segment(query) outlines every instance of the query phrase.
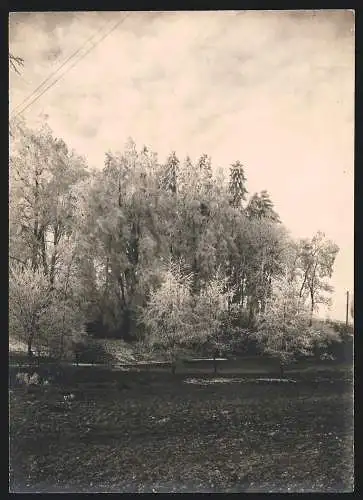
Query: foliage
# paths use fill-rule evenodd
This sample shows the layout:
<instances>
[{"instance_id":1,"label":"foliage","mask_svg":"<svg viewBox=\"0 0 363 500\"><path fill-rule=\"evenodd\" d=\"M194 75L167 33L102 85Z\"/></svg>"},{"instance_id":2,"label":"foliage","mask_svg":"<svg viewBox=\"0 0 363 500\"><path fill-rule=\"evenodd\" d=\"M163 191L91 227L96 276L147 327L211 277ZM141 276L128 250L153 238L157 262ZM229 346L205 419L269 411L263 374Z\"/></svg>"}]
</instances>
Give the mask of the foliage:
<instances>
[{"instance_id":1,"label":"foliage","mask_svg":"<svg viewBox=\"0 0 363 500\"><path fill-rule=\"evenodd\" d=\"M74 348L73 346L75 362L80 363L90 363L95 364L100 363L102 364L107 363L111 363L116 361L116 357L111 353L101 344L91 339L85 337L82 339L74 342Z\"/></svg>"},{"instance_id":2,"label":"foliage","mask_svg":"<svg viewBox=\"0 0 363 500\"><path fill-rule=\"evenodd\" d=\"M167 232L158 211L154 210L157 205L163 215L165 205L162 198L158 204L158 168L155 156L147 150L138 153L133 143L129 142L123 155L107 153L104 171L97 175L90 187L89 196L85 208L87 216L82 220L82 247L89 256L87 266L83 273L83 283L93 298L93 310L112 330L123 328L127 334L133 329L131 322L134 310L144 302L149 290L157 278L158 257L163 250L163 238Z\"/></svg>"},{"instance_id":3,"label":"foliage","mask_svg":"<svg viewBox=\"0 0 363 500\"><path fill-rule=\"evenodd\" d=\"M220 345L221 339L222 314L228 308L228 297L225 291L225 282L217 277L207 284L198 295L192 295L191 288L193 278L191 274L185 275L177 265L171 263L164 273L162 282L159 288L153 291L147 304L142 314L142 320L150 334L148 338L149 344L163 348L170 356L172 360L176 359L179 351L192 346L197 349L202 345L209 344Z\"/></svg>"},{"instance_id":4,"label":"foliage","mask_svg":"<svg viewBox=\"0 0 363 500\"><path fill-rule=\"evenodd\" d=\"M80 310L75 307L75 303L62 296L61 290L51 287L44 273L39 270L34 270L29 267L25 269L16 266L11 268L9 280L9 331L11 336L25 342L28 347L28 352L31 353L33 347L39 352L45 351L49 355L63 357L72 352L73 343L84 335L83 324L84 319Z\"/></svg>"},{"instance_id":5,"label":"foliage","mask_svg":"<svg viewBox=\"0 0 363 500\"><path fill-rule=\"evenodd\" d=\"M246 214L251 218L256 218L260 219L264 218L272 221L273 222L280 222L280 218L273 208L273 204L267 191L263 190L260 194L255 193L250 199L246 208Z\"/></svg>"},{"instance_id":6,"label":"foliage","mask_svg":"<svg viewBox=\"0 0 363 500\"><path fill-rule=\"evenodd\" d=\"M229 184L230 200L231 205L236 208L240 207L242 202L246 199L246 195L248 192L245 186L246 180L244 169L243 165L238 161L232 164L230 171L230 180Z\"/></svg>"},{"instance_id":7,"label":"foliage","mask_svg":"<svg viewBox=\"0 0 363 500\"><path fill-rule=\"evenodd\" d=\"M166 190L170 190L172 193L176 193L177 189L177 182L179 161L177 157L175 151L168 157L163 181L163 186Z\"/></svg>"},{"instance_id":8,"label":"foliage","mask_svg":"<svg viewBox=\"0 0 363 500\"><path fill-rule=\"evenodd\" d=\"M354 336L354 327L351 325L346 325L346 323L341 321L337 321L329 320L328 319L327 324L337 332L341 338L350 337Z\"/></svg>"},{"instance_id":9,"label":"foliage","mask_svg":"<svg viewBox=\"0 0 363 500\"><path fill-rule=\"evenodd\" d=\"M142 322L150 332L149 343L162 348L168 353L170 353L171 359L175 359L177 351L180 347L191 342L196 336L193 319L193 301L190 289L192 277L191 275L185 275L175 266L171 264L163 273L161 286L157 289L151 292L149 300L142 313Z\"/></svg>"},{"instance_id":10,"label":"foliage","mask_svg":"<svg viewBox=\"0 0 363 500\"><path fill-rule=\"evenodd\" d=\"M78 205L78 196L77 185L88 175L83 158L70 151L62 140L54 137L49 127L45 126L37 131L30 130L22 122L16 122L13 127L14 132L11 144L10 167L10 204L9 208L10 228L9 255L11 260L26 263L30 262L33 269L42 268L52 284L55 280L58 269L62 262L62 255L61 248L67 247L71 236Z\"/></svg>"},{"instance_id":11,"label":"foliage","mask_svg":"<svg viewBox=\"0 0 363 500\"><path fill-rule=\"evenodd\" d=\"M205 341L212 349L222 350L228 346L229 342L226 337L223 327L223 321L228 311L228 307L232 293L226 286L227 280L218 275L206 285L194 299L193 313L195 320L194 328L198 336L197 343L203 345Z\"/></svg>"},{"instance_id":12,"label":"foliage","mask_svg":"<svg viewBox=\"0 0 363 500\"><path fill-rule=\"evenodd\" d=\"M12 123L12 139L10 143L9 254L12 272L9 308L12 333L36 347L52 350L62 356L71 355L77 341L90 342L90 336L85 336L85 323L101 337L112 337L129 341L143 340L172 352L187 346L218 345L253 346L251 333L267 317L279 319L275 310L282 297L277 285L288 274L298 304L310 305L310 321L319 304L327 303L332 289L329 282L338 248L321 233L310 239L294 241L282 224L267 191L252 195L245 206L247 191L245 169L240 160L232 163L229 180L215 170L210 157L204 153L195 161L188 157L181 162L173 151L164 163L145 145L139 150L133 140L129 139L121 152L106 152L103 170L90 171L84 161L46 126L34 131L19 119ZM265 344L271 348L277 337L266 332ZM24 303L33 283L37 290L28 305ZM300 314L294 316L295 330L300 328ZM303 330L294 337L307 338L309 330Z\"/></svg>"},{"instance_id":13,"label":"foliage","mask_svg":"<svg viewBox=\"0 0 363 500\"><path fill-rule=\"evenodd\" d=\"M297 262L298 264L301 284L299 293L300 297L304 297L308 296L310 300L311 314L318 309L319 304L330 304L330 299L327 294L331 293L333 289L328 280L332 276L335 259L339 249L335 243L325 237L324 233L319 232L310 239L303 239L299 241L299 245Z\"/></svg>"},{"instance_id":14,"label":"foliage","mask_svg":"<svg viewBox=\"0 0 363 500\"><path fill-rule=\"evenodd\" d=\"M27 343L29 353L35 339L36 342L40 335L40 326L42 322L47 315L53 299L53 295L46 278L43 273L38 270L26 269L21 269L18 265L10 269L9 284L9 327L10 335Z\"/></svg>"},{"instance_id":15,"label":"foliage","mask_svg":"<svg viewBox=\"0 0 363 500\"><path fill-rule=\"evenodd\" d=\"M298 355L309 356L313 355L315 345L324 345L332 338L337 337L331 329L326 325L321 324L320 327L311 326L309 322L309 311L305 303L301 300L298 287L285 276L283 279L276 281L273 295L268 299L265 311L259 316L256 336L264 351L268 354L279 359L282 366L293 360Z\"/></svg>"}]
</instances>

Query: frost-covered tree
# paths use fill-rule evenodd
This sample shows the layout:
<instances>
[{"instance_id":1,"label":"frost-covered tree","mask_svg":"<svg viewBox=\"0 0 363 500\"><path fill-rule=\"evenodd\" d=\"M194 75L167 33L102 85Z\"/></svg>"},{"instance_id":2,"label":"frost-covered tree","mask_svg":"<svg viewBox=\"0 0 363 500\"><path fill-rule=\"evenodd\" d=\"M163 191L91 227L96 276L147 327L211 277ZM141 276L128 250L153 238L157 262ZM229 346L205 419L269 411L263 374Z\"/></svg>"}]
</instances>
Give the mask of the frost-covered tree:
<instances>
[{"instance_id":1,"label":"frost-covered tree","mask_svg":"<svg viewBox=\"0 0 363 500\"><path fill-rule=\"evenodd\" d=\"M298 355L313 356L314 348L317 344L321 346L329 341L332 337L336 338L335 332L326 325L321 324L319 328L310 326L309 320L310 318L308 306L301 299L299 295L299 289L295 282L291 281L289 276L285 276L274 283L273 292L272 296L267 300L265 311L258 317L257 324L256 338L258 341L263 352L279 360L281 377L283 376L285 366L291 362Z\"/></svg>"},{"instance_id":2,"label":"frost-covered tree","mask_svg":"<svg viewBox=\"0 0 363 500\"><path fill-rule=\"evenodd\" d=\"M166 163L164 176L163 183L164 188L168 190L173 193L177 193L177 187L178 171L180 162L176 155L174 150L169 156Z\"/></svg>"},{"instance_id":3,"label":"frost-covered tree","mask_svg":"<svg viewBox=\"0 0 363 500\"><path fill-rule=\"evenodd\" d=\"M10 335L26 343L29 357L33 355L33 346L39 331L40 323L47 313L53 298L49 283L43 272L29 268L20 268L20 266L13 266L10 268L9 281L9 325Z\"/></svg>"},{"instance_id":4,"label":"frost-covered tree","mask_svg":"<svg viewBox=\"0 0 363 500\"><path fill-rule=\"evenodd\" d=\"M92 184L85 209L87 216L83 222L83 237L81 242L85 254L90 256L89 267L93 268L94 278L91 285L97 306L94 310L95 314L106 328L125 338L136 335L136 308L145 301L157 273L160 257L167 252L167 238L169 231L169 197L159 185L160 171L156 155L144 147L139 153L130 140L122 153L107 153L104 170L96 175Z\"/></svg>"},{"instance_id":5,"label":"frost-covered tree","mask_svg":"<svg viewBox=\"0 0 363 500\"><path fill-rule=\"evenodd\" d=\"M9 208L10 230L9 253L11 261L30 262L33 270L42 269L52 285L55 281L58 268L62 260L60 248L70 238L78 208L78 198L77 186L89 175L83 158L68 149L64 141L55 137L49 127L45 126L38 130L31 130L20 122L15 122L10 152L10 198Z\"/></svg>"},{"instance_id":6,"label":"frost-covered tree","mask_svg":"<svg viewBox=\"0 0 363 500\"><path fill-rule=\"evenodd\" d=\"M184 349L192 348L197 349L207 345L216 347L221 345L221 331L223 316L228 307L228 299L225 289L225 280L217 276L202 289L198 295L192 295L191 290L193 279L192 274L186 274L182 272L180 265L170 263L167 269L163 271L163 275L161 285L153 291L147 304L142 313L142 321L149 333L148 340L150 345L163 349L170 358L173 372L175 372L175 364L179 354Z\"/></svg>"},{"instance_id":7,"label":"frost-covered tree","mask_svg":"<svg viewBox=\"0 0 363 500\"><path fill-rule=\"evenodd\" d=\"M34 270L29 266L24 269L17 265L11 267L9 277L9 335L26 343L29 357L33 355L34 349L38 351L44 350L49 354L62 358L64 354L71 351L74 342L84 334L84 319L81 308L77 308L75 302L71 300L69 294L64 295L63 290L58 290L51 286L48 279L41 270Z\"/></svg>"},{"instance_id":8,"label":"frost-covered tree","mask_svg":"<svg viewBox=\"0 0 363 500\"><path fill-rule=\"evenodd\" d=\"M121 152L107 152L103 169L91 172L83 160L47 127L32 131L22 121L13 122L10 145L9 252L11 266L17 277L12 279L10 309L12 329L32 344L46 345L60 353L66 352L77 330L81 332L85 321L101 336L107 333L129 340L146 337L149 331L151 345L161 344L169 354L186 346L225 343L228 339L219 337L220 313L234 318L232 322L237 337L244 335L243 328L253 329L256 320L269 312L276 299L274 284L287 268L289 279L297 286L300 303L310 303L312 311L326 299L337 248L320 236L306 242L292 242L282 224L276 224L278 218L267 191L252 196L246 209L242 210L247 191L243 164L233 163L229 180L213 174L210 157L204 154L194 163L188 158L180 164L174 151L164 164L159 164L156 154L144 146L139 150L130 138ZM20 306L30 292L32 281L37 287L33 302ZM22 279L24 294L18 286Z\"/></svg>"},{"instance_id":9,"label":"frost-covered tree","mask_svg":"<svg viewBox=\"0 0 363 500\"><path fill-rule=\"evenodd\" d=\"M310 239L304 239L299 241L299 253L298 264L300 275L300 288L299 293L300 297L304 297L308 296L310 300L310 325L312 322L312 316L320 304L330 304L331 300L329 296L333 289L329 282L333 272L334 263L340 248L332 241L326 238L324 234L320 231Z\"/></svg>"},{"instance_id":10,"label":"frost-covered tree","mask_svg":"<svg viewBox=\"0 0 363 500\"><path fill-rule=\"evenodd\" d=\"M237 208L241 207L241 202L246 200L246 195L248 192L246 188L246 179L245 175L244 168L240 161L236 161L236 162L232 164L230 171L229 191L230 193L230 202L233 207Z\"/></svg>"},{"instance_id":11,"label":"frost-covered tree","mask_svg":"<svg viewBox=\"0 0 363 500\"><path fill-rule=\"evenodd\" d=\"M198 186L201 193L207 193L211 189L212 183L212 169L211 158L206 154L202 154L197 163L197 168L199 171L198 173L200 177L199 181L200 185Z\"/></svg>"},{"instance_id":12,"label":"frost-covered tree","mask_svg":"<svg viewBox=\"0 0 363 500\"><path fill-rule=\"evenodd\" d=\"M197 345L203 345L212 350L214 359L214 372L217 373L217 366L216 359L217 353L226 347L226 336L223 327L225 316L228 310L232 290L227 288L227 279L218 274L211 279L194 299L193 313L195 320L195 329L199 334L197 341Z\"/></svg>"},{"instance_id":13,"label":"frost-covered tree","mask_svg":"<svg viewBox=\"0 0 363 500\"><path fill-rule=\"evenodd\" d=\"M163 271L161 285L151 293L147 305L142 309L141 320L149 333L148 340L149 345L161 349L168 355L171 362L172 372L175 373L177 357L182 348L192 344L198 334L194 328L193 313L193 300L190 288L192 280L192 276L183 274L178 266L170 263L167 269Z\"/></svg>"},{"instance_id":14,"label":"frost-covered tree","mask_svg":"<svg viewBox=\"0 0 363 500\"><path fill-rule=\"evenodd\" d=\"M246 213L248 217L252 218L263 219L267 219L273 222L280 222L279 214L274 210L274 206L267 191L263 190L260 194L254 193L250 199L246 208Z\"/></svg>"}]
</instances>

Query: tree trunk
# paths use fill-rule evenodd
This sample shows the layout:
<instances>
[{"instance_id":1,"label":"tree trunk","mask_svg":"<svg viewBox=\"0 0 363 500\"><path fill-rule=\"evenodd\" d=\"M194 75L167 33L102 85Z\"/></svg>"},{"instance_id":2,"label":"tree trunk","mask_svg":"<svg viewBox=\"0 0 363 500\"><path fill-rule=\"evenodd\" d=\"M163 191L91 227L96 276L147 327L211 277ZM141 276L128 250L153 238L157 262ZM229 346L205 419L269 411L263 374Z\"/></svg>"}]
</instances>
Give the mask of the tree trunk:
<instances>
[{"instance_id":1,"label":"tree trunk","mask_svg":"<svg viewBox=\"0 0 363 500\"><path fill-rule=\"evenodd\" d=\"M245 275L243 272L240 282L240 304L243 309L243 307L245 295L244 285L245 281Z\"/></svg>"},{"instance_id":2,"label":"tree trunk","mask_svg":"<svg viewBox=\"0 0 363 500\"><path fill-rule=\"evenodd\" d=\"M32 348L34 338L36 330L36 319L37 318L33 317L29 326L29 335L27 341L27 345L28 357L31 358L35 355L34 354Z\"/></svg>"},{"instance_id":3,"label":"tree trunk","mask_svg":"<svg viewBox=\"0 0 363 500\"><path fill-rule=\"evenodd\" d=\"M315 304L313 297L311 299L311 308L309 324L310 328L312 325L312 321L313 315Z\"/></svg>"},{"instance_id":4,"label":"tree trunk","mask_svg":"<svg viewBox=\"0 0 363 500\"><path fill-rule=\"evenodd\" d=\"M306 270L304 275L304 279L301 286L299 293L299 296L301 299L303 292L307 279L307 274L310 269L311 266L309 266L307 270Z\"/></svg>"},{"instance_id":5,"label":"tree trunk","mask_svg":"<svg viewBox=\"0 0 363 500\"><path fill-rule=\"evenodd\" d=\"M123 324L123 329L124 333L123 334L124 338L128 339L130 336L131 328L131 324L130 311L128 307L125 307L124 311Z\"/></svg>"},{"instance_id":6,"label":"tree trunk","mask_svg":"<svg viewBox=\"0 0 363 500\"><path fill-rule=\"evenodd\" d=\"M126 304L125 289L124 283L121 272L120 275L118 279L121 290L121 295L123 306L125 307Z\"/></svg>"},{"instance_id":7,"label":"tree trunk","mask_svg":"<svg viewBox=\"0 0 363 500\"><path fill-rule=\"evenodd\" d=\"M34 238L32 252L32 267L33 271L36 271L38 268L38 241L37 228L35 223L33 234L33 236Z\"/></svg>"},{"instance_id":8,"label":"tree trunk","mask_svg":"<svg viewBox=\"0 0 363 500\"><path fill-rule=\"evenodd\" d=\"M48 273L48 266L46 252L45 233L45 232L43 229L40 235L41 250L43 266L44 273L47 277ZM50 283L53 284L53 282Z\"/></svg>"},{"instance_id":9,"label":"tree trunk","mask_svg":"<svg viewBox=\"0 0 363 500\"><path fill-rule=\"evenodd\" d=\"M35 181L34 204L34 219L33 234L32 257L32 268L35 272L38 267L38 262L39 240L39 210L38 205L39 193L39 189L38 174L36 171L35 176Z\"/></svg>"},{"instance_id":10,"label":"tree trunk","mask_svg":"<svg viewBox=\"0 0 363 500\"><path fill-rule=\"evenodd\" d=\"M33 356L32 346L32 342L33 336L30 336L27 343L27 353L29 358L32 358Z\"/></svg>"},{"instance_id":11,"label":"tree trunk","mask_svg":"<svg viewBox=\"0 0 363 500\"><path fill-rule=\"evenodd\" d=\"M57 247L59 243L60 238L59 229L57 225L54 229L53 242L53 252L51 257L50 270L50 282L53 287L55 276L55 268L57 260Z\"/></svg>"},{"instance_id":12,"label":"tree trunk","mask_svg":"<svg viewBox=\"0 0 363 500\"><path fill-rule=\"evenodd\" d=\"M249 308L249 314L248 323L250 327L253 323L255 316L255 299L251 297L250 299Z\"/></svg>"},{"instance_id":13,"label":"tree trunk","mask_svg":"<svg viewBox=\"0 0 363 500\"><path fill-rule=\"evenodd\" d=\"M283 378L284 376L284 367L283 363L280 362L280 378Z\"/></svg>"}]
</instances>

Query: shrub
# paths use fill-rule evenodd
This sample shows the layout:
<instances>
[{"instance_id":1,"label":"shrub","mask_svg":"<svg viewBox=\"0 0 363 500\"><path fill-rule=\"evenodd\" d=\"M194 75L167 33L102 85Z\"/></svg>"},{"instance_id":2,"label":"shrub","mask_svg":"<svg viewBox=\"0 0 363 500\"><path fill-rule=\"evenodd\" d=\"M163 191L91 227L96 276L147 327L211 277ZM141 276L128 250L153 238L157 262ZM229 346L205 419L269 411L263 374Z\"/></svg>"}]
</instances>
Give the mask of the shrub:
<instances>
[{"instance_id":1,"label":"shrub","mask_svg":"<svg viewBox=\"0 0 363 500\"><path fill-rule=\"evenodd\" d=\"M40 385L41 383L41 379L39 375L35 371L31 376L29 373L25 372L18 372L16 376L16 380L17 384L22 385L30 386L31 385Z\"/></svg>"},{"instance_id":2,"label":"shrub","mask_svg":"<svg viewBox=\"0 0 363 500\"><path fill-rule=\"evenodd\" d=\"M105 350L104 346L100 343L89 338L86 338L81 341L74 344L73 349L76 362L83 363L89 363L94 364L103 363L109 363L115 361L115 357L111 354Z\"/></svg>"}]
</instances>

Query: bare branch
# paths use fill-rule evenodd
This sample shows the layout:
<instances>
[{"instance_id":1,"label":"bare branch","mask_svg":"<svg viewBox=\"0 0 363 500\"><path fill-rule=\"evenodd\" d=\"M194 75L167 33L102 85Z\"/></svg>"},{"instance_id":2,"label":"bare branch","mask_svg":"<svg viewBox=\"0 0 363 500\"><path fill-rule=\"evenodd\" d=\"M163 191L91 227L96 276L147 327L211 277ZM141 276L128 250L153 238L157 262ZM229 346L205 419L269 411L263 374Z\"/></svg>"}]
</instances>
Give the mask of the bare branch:
<instances>
[{"instance_id":1,"label":"bare branch","mask_svg":"<svg viewBox=\"0 0 363 500\"><path fill-rule=\"evenodd\" d=\"M24 61L22 58L15 56L10 53L9 56L9 62L11 66L16 73L20 75L20 71L19 71L18 67L23 67L24 65Z\"/></svg>"}]
</instances>

